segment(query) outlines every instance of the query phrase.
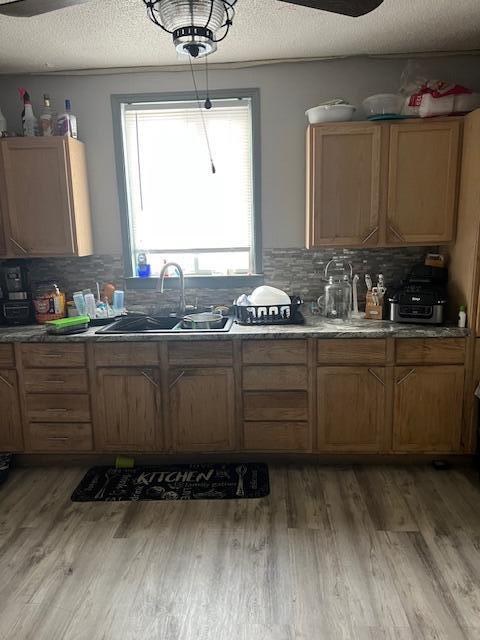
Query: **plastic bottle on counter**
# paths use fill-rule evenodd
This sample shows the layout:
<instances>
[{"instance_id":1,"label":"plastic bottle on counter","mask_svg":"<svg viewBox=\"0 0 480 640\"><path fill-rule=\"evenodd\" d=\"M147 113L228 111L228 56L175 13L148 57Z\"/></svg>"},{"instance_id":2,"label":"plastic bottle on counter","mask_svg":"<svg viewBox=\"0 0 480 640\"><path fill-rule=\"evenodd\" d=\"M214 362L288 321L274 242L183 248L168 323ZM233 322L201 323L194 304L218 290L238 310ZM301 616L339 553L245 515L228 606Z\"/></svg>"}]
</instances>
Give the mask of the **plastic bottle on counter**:
<instances>
[{"instance_id":1,"label":"plastic bottle on counter","mask_svg":"<svg viewBox=\"0 0 480 640\"><path fill-rule=\"evenodd\" d=\"M466 328L466 324L467 318L466 313L466 309L464 305L461 305L459 309L458 323L458 327L461 328Z\"/></svg>"},{"instance_id":2,"label":"plastic bottle on counter","mask_svg":"<svg viewBox=\"0 0 480 640\"><path fill-rule=\"evenodd\" d=\"M56 115L51 107L50 98L48 94L44 94L43 98L44 100L44 108L39 120L40 126L40 131L42 136L49 137L55 135L56 123Z\"/></svg>"},{"instance_id":3,"label":"plastic bottle on counter","mask_svg":"<svg viewBox=\"0 0 480 640\"><path fill-rule=\"evenodd\" d=\"M86 315L88 315L91 319L95 319L97 314L97 309L96 304L95 297L93 293L87 293L84 297L85 301Z\"/></svg>"},{"instance_id":4,"label":"plastic bottle on counter","mask_svg":"<svg viewBox=\"0 0 480 640\"><path fill-rule=\"evenodd\" d=\"M66 99L65 104L65 112L59 114L57 124L57 135L62 136L69 136L76 139L78 138L77 125L77 119L75 115L71 111L71 103L70 99Z\"/></svg>"},{"instance_id":5,"label":"plastic bottle on counter","mask_svg":"<svg viewBox=\"0 0 480 640\"><path fill-rule=\"evenodd\" d=\"M20 88L19 91L24 107L22 113L22 121L23 135L29 137L33 137L38 135L38 123L37 119L34 114L29 94L24 88Z\"/></svg>"},{"instance_id":6,"label":"plastic bottle on counter","mask_svg":"<svg viewBox=\"0 0 480 640\"><path fill-rule=\"evenodd\" d=\"M113 314L115 317L120 315L124 312L125 308L124 295L124 291L120 290L116 290L113 294Z\"/></svg>"}]
</instances>

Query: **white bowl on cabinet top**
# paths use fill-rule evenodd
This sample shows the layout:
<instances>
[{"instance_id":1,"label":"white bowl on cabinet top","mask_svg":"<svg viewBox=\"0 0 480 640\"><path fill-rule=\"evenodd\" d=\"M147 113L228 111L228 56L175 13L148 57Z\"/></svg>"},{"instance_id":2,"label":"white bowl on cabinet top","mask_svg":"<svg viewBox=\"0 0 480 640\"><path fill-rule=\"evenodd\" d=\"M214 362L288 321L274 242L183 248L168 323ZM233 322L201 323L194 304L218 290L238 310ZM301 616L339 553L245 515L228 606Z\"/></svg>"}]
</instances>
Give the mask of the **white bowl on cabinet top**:
<instances>
[{"instance_id":1,"label":"white bowl on cabinet top","mask_svg":"<svg viewBox=\"0 0 480 640\"><path fill-rule=\"evenodd\" d=\"M327 122L336 122L349 121L351 120L356 109L356 107L352 105L342 104L336 104L334 105L320 105L307 110L305 113L309 120L310 124L315 124Z\"/></svg>"}]
</instances>

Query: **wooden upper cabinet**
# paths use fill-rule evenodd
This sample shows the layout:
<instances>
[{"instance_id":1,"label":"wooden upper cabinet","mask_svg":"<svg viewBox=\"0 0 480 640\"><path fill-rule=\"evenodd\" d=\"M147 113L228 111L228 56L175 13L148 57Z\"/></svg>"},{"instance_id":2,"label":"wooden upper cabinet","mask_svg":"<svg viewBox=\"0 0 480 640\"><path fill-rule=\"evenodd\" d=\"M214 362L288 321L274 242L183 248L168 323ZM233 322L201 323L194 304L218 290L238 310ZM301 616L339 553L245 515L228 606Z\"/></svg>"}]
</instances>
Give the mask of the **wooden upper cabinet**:
<instances>
[{"instance_id":1,"label":"wooden upper cabinet","mask_svg":"<svg viewBox=\"0 0 480 640\"><path fill-rule=\"evenodd\" d=\"M161 399L159 375L156 369L115 368L99 368L96 372L96 409L95 448L101 451L134 451L147 452L163 450L164 445L161 428Z\"/></svg>"},{"instance_id":2,"label":"wooden upper cabinet","mask_svg":"<svg viewBox=\"0 0 480 640\"><path fill-rule=\"evenodd\" d=\"M459 162L459 153L461 122L457 120L439 122L431 121L390 125L389 165L387 215L387 243L396 245L409 244L430 244L451 242L455 235L456 203Z\"/></svg>"},{"instance_id":3,"label":"wooden upper cabinet","mask_svg":"<svg viewBox=\"0 0 480 640\"><path fill-rule=\"evenodd\" d=\"M394 401L393 452L440 453L454 453L460 451L460 446L464 384L464 367L458 365L446 366L395 367Z\"/></svg>"},{"instance_id":4,"label":"wooden upper cabinet","mask_svg":"<svg viewBox=\"0 0 480 640\"><path fill-rule=\"evenodd\" d=\"M14 370L0 370L0 405L1 409L0 416L0 453L4 453L20 451L23 449L22 424L19 402L19 392L18 388L17 375Z\"/></svg>"},{"instance_id":5,"label":"wooden upper cabinet","mask_svg":"<svg viewBox=\"0 0 480 640\"><path fill-rule=\"evenodd\" d=\"M170 369L170 424L174 451L225 451L234 449L235 407L234 376L232 368L188 368L188 369Z\"/></svg>"},{"instance_id":6,"label":"wooden upper cabinet","mask_svg":"<svg viewBox=\"0 0 480 640\"><path fill-rule=\"evenodd\" d=\"M311 126L308 131L308 156L307 160L308 178L308 222L307 247L356 245L365 246L375 245L378 241L380 200L382 128L374 124L343 124Z\"/></svg>"},{"instance_id":7,"label":"wooden upper cabinet","mask_svg":"<svg viewBox=\"0 0 480 640\"><path fill-rule=\"evenodd\" d=\"M372 453L379 453L385 445L387 426L385 411L385 403L387 380L386 370L381 367L361 367L343 366L341 367L318 367L317 372L317 448L319 452Z\"/></svg>"},{"instance_id":8,"label":"wooden upper cabinet","mask_svg":"<svg viewBox=\"0 0 480 640\"><path fill-rule=\"evenodd\" d=\"M399 123L343 123L309 126L307 137L307 247L332 246L369 247L374 246L431 245L450 242L455 238L457 193L462 122L459 118L426 120L410 120Z\"/></svg>"},{"instance_id":9,"label":"wooden upper cabinet","mask_svg":"<svg viewBox=\"0 0 480 640\"><path fill-rule=\"evenodd\" d=\"M89 198L84 145L80 142L66 137L45 138L13 138L0 141L0 180L3 184L1 203L4 238L3 254L10 257L59 256L79 256L92 254L92 239Z\"/></svg>"}]
</instances>

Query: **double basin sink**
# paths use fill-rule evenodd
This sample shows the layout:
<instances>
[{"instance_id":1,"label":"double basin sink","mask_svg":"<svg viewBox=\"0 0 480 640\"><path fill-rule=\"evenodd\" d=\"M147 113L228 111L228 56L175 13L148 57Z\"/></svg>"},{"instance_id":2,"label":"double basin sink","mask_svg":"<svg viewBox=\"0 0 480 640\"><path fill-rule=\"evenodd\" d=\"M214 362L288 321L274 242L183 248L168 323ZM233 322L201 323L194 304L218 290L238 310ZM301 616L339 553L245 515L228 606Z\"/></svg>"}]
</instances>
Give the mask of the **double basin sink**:
<instances>
[{"instance_id":1,"label":"double basin sink","mask_svg":"<svg viewBox=\"0 0 480 640\"><path fill-rule=\"evenodd\" d=\"M230 331L233 323L233 318L229 317L223 318L221 325L217 328L206 328L204 329L192 328L186 325L182 318L169 316L125 316L106 326L96 331L97 334L149 334L190 333L224 333Z\"/></svg>"}]
</instances>

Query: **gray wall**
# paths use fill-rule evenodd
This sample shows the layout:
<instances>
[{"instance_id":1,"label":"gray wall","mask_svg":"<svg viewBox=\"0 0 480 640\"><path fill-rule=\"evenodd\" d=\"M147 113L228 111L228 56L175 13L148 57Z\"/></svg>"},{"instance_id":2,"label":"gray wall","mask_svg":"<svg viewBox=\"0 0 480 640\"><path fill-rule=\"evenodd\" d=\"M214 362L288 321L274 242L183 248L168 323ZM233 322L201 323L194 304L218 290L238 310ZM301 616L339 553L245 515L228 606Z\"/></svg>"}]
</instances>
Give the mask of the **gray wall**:
<instances>
[{"instance_id":1,"label":"gray wall","mask_svg":"<svg viewBox=\"0 0 480 640\"><path fill-rule=\"evenodd\" d=\"M265 248L304 247L305 173L305 110L323 99L339 96L359 105L363 98L374 93L398 91L406 59L367 59L359 58L332 61L291 63L231 70L224 69L211 72L210 88L260 88L262 105L262 213L263 243ZM19 129L21 108L16 87L26 86L30 91L37 106L43 92L49 92L58 109L65 97L70 97L79 119L79 135L87 146L96 253L118 254L122 251L113 146L110 95L116 93L183 91L192 89L190 74L183 71L80 76L0 76L0 105L12 129ZM430 76L455 81L480 91L479 56L446 57L421 61Z\"/></svg>"}]
</instances>

